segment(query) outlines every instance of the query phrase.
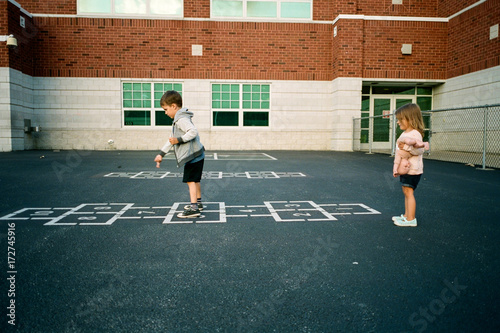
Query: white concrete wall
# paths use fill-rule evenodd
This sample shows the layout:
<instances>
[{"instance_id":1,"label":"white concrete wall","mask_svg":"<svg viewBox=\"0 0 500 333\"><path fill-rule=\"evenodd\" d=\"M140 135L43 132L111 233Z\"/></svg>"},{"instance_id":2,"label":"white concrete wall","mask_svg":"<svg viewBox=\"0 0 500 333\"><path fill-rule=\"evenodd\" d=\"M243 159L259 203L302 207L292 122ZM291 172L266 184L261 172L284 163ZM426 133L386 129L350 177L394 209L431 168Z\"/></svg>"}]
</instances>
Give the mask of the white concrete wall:
<instances>
[{"instance_id":1,"label":"white concrete wall","mask_svg":"<svg viewBox=\"0 0 500 333\"><path fill-rule=\"evenodd\" d=\"M18 71L10 69L11 82L10 86L11 90L11 114L12 136L12 149L17 150L34 149L35 134L34 132L25 133L24 128L24 120L27 119L31 120L31 127L39 126L33 108L33 78Z\"/></svg>"},{"instance_id":2,"label":"white concrete wall","mask_svg":"<svg viewBox=\"0 0 500 333\"><path fill-rule=\"evenodd\" d=\"M30 77L10 68L0 68L0 151L31 149L99 149L148 150L161 148L169 136L170 127L123 127L121 88L123 80L152 82L161 80L150 80L91 78L64 78ZM352 149L352 118L360 116L362 78L338 78L333 81L270 81L271 97L270 127L229 128L212 126L211 103L211 84L217 81L203 80L174 80L182 83L185 106L195 112L194 122L200 131L201 138L207 149L216 150L327 150L348 151ZM500 103L500 66L451 79L434 90L434 109ZM43 132L26 134L23 130L25 119L31 119L33 126L40 126ZM220 83L247 83L252 81L224 81ZM115 140L113 145L108 144L109 139Z\"/></svg>"},{"instance_id":3,"label":"white concrete wall","mask_svg":"<svg viewBox=\"0 0 500 333\"><path fill-rule=\"evenodd\" d=\"M362 78L336 78L332 84L332 98L331 102L332 126L333 130L331 140L331 150L340 151L348 151L352 150L353 127L353 118L357 118L361 117L361 112Z\"/></svg>"},{"instance_id":4,"label":"white concrete wall","mask_svg":"<svg viewBox=\"0 0 500 333\"><path fill-rule=\"evenodd\" d=\"M114 133L122 131L121 127L122 119L121 110L120 79L61 78L35 77L33 81L35 89L34 102L37 121L43 129L37 136L35 143L37 149L105 149L107 145L107 140L112 137ZM126 144L122 144L126 150Z\"/></svg>"},{"instance_id":5,"label":"white concrete wall","mask_svg":"<svg viewBox=\"0 0 500 333\"><path fill-rule=\"evenodd\" d=\"M34 121L33 102L33 92L32 77L15 70L8 68L0 68L0 151L6 151L32 149L34 146L34 133L24 133L24 120L29 118L32 122L32 126L36 126L36 121Z\"/></svg>"},{"instance_id":6,"label":"white concrete wall","mask_svg":"<svg viewBox=\"0 0 500 333\"><path fill-rule=\"evenodd\" d=\"M4 68L0 68L0 151L4 152L12 150L12 142L11 119L10 90L10 73L9 68L2 67Z\"/></svg>"},{"instance_id":7,"label":"white concrete wall","mask_svg":"<svg viewBox=\"0 0 500 333\"><path fill-rule=\"evenodd\" d=\"M212 126L211 103L211 84L215 81L205 80L182 80L184 105L196 113L194 121L200 132L202 141L209 150L331 150L333 145L332 134L336 133L342 142L335 145L336 150L350 150L352 145L350 141L353 109L359 108L361 80L355 94L352 90L357 84L350 84L348 88L336 89L337 99L344 101L341 94L349 94L355 106L344 104L333 110L332 82L288 81L279 81L265 82L271 84L270 127L224 128ZM37 121L42 128L35 141L36 149L106 149L135 150L160 149L168 138L170 127L123 127L121 102L121 79L49 78L33 78L34 104ZM115 140L113 146L108 145L109 139ZM152 82L150 80L127 80L134 81ZM242 81L223 81L228 83Z\"/></svg>"},{"instance_id":8,"label":"white concrete wall","mask_svg":"<svg viewBox=\"0 0 500 333\"><path fill-rule=\"evenodd\" d=\"M450 153L445 159L470 163L482 164L482 151L486 146L486 152L490 154L500 154L500 114L497 107L489 112L487 124L488 131L486 143L484 142L483 132L486 120L482 109L475 109L455 110L433 113L431 119L433 133L431 139L431 145L434 156L438 156L443 152ZM434 110L443 109L500 104L500 65L493 68L449 79L446 83L434 89ZM498 167L490 162L489 166ZM487 160L493 161L495 159L487 158ZM468 155L462 153L473 153Z\"/></svg>"}]
</instances>

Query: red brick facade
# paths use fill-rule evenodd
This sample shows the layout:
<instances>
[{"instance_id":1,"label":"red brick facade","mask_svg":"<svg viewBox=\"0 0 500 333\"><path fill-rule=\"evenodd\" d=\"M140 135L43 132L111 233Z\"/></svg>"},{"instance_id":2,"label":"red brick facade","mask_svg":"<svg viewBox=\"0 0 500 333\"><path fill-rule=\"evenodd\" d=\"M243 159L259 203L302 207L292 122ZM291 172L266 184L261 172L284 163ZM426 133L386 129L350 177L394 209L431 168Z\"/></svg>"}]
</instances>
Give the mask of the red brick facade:
<instances>
[{"instance_id":1,"label":"red brick facade","mask_svg":"<svg viewBox=\"0 0 500 333\"><path fill-rule=\"evenodd\" d=\"M9 67L9 51L7 48L1 47L0 48L0 67ZM7 12L8 2L6 1L0 1L0 22L7 22L8 20L8 10ZM8 24L0 24L0 35L6 35L9 33Z\"/></svg>"},{"instance_id":2,"label":"red brick facade","mask_svg":"<svg viewBox=\"0 0 500 333\"><path fill-rule=\"evenodd\" d=\"M368 0L360 0L356 1L353 1L357 3L357 10L356 14L386 16L402 16L425 17L434 17L438 16L437 8L439 1L437 0L403 0L402 5L392 5L392 0L380 0L376 1Z\"/></svg>"},{"instance_id":3,"label":"red brick facade","mask_svg":"<svg viewBox=\"0 0 500 333\"><path fill-rule=\"evenodd\" d=\"M313 17L314 20L332 20L339 14L389 15L408 16L424 16L428 17L443 16L448 16L476 2L478 0L446 0L442 1L434 0L403 0L403 5L392 5L392 0L357 0L343 1L321 0L314 0ZM19 0L18 3L29 12L33 13L73 15L77 13L77 0L52 0L48 1L36 0ZM184 0L184 16L187 18L210 18L210 0Z\"/></svg>"},{"instance_id":4,"label":"red brick facade","mask_svg":"<svg viewBox=\"0 0 500 333\"><path fill-rule=\"evenodd\" d=\"M184 3L184 16L187 18L210 18L210 0L185 0Z\"/></svg>"},{"instance_id":5,"label":"red brick facade","mask_svg":"<svg viewBox=\"0 0 500 333\"><path fill-rule=\"evenodd\" d=\"M343 1L321 0L314 0L313 20L325 20L327 21L335 19L340 14L353 14L366 15L389 16L405 16L428 17L434 17L438 16L438 0L403 0L403 5L392 5L392 0L359 0Z\"/></svg>"},{"instance_id":6,"label":"red brick facade","mask_svg":"<svg viewBox=\"0 0 500 333\"><path fill-rule=\"evenodd\" d=\"M478 0L439 0L441 1L436 1L438 4L438 15L441 17L448 17L478 2Z\"/></svg>"},{"instance_id":7,"label":"red brick facade","mask_svg":"<svg viewBox=\"0 0 500 333\"><path fill-rule=\"evenodd\" d=\"M489 68L500 65L500 38L490 39L490 27L500 23L500 0L491 0L475 7L459 16L450 20L448 26L449 32L447 65L448 73L448 77L453 77Z\"/></svg>"},{"instance_id":8,"label":"red brick facade","mask_svg":"<svg viewBox=\"0 0 500 333\"><path fill-rule=\"evenodd\" d=\"M77 10L77 0L20 0L22 1L17 1L25 10L31 13L56 14L67 14L76 14Z\"/></svg>"},{"instance_id":9,"label":"red brick facade","mask_svg":"<svg viewBox=\"0 0 500 333\"><path fill-rule=\"evenodd\" d=\"M36 27L34 27L32 19L24 13L22 13L19 7L7 1L0 1L0 35L8 35L13 34L18 42L18 47L12 50L2 47L0 49L0 66L13 68L29 75L33 75L33 46L35 43ZM26 29L23 29L20 25L20 19L21 15L25 20Z\"/></svg>"},{"instance_id":10,"label":"red brick facade","mask_svg":"<svg viewBox=\"0 0 500 333\"><path fill-rule=\"evenodd\" d=\"M336 23L337 37L333 37L334 25L328 23L341 15L404 16L432 18L441 17L445 18L477 2L473 0L404 0L402 5L393 5L391 0L370 0L346 1L314 0L313 23L232 22L210 21L210 0L184 0L184 20L97 18L76 17L76 0L39 1L31 0L18 0L22 8L34 15L33 21L21 12L18 7L5 0L0 0L0 21L8 23L8 31L15 34L20 46L16 51L0 49L0 65L20 70L26 74L38 76L83 77L119 77L277 80L332 80L338 77L356 77L394 79L444 79L499 65L499 38L489 40L489 27L499 23L500 0L489 0L446 22L382 20L364 20L362 16L355 18L340 18ZM191 45L203 45L203 56L192 56ZM401 44L412 44L412 55L401 55ZM27 29L20 29L19 15L26 16ZM61 15L47 18L44 14Z\"/></svg>"},{"instance_id":11,"label":"red brick facade","mask_svg":"<svg viewBox=\"0 0 500 333\"><path fill-rule=\"evenodd\" d=\"M35 63L36 76L126 77L244 79L327 80L331 80L331 26L326 24L305 24L200 21L102 19L82 18L36 18L36 25L41 27L37 40ZM191 45L203 45L203 56L191 56Z\"/></svg>"},{"instance_id":12,"label":"red brick facade","mask_svg":"<svg viewBox=\"0 0 500 333\"><path fill-rule=\"evenodd\" d=\"M364 21L359 19L355 19L353 20L341 20L336 24L337 30L337 37L333 37L333 51L334 57L332 79L336 77L361 77L363 69L363 37L364 33L363 25Z\"/></svg>"},{"instance_id":13,"label":"red brick facade","mask_svg":"<svg viewBox=\"0 0 500 333\"><path fill-rule=\"evenodd\" d=\"M425 22L383 21L364 21L364 36L363 77L370 78L426 79L446 79L447 33L447 23ZM412 55L402 55L401 48L403 44L412 44Z\"/></svg>"}]
</instances>

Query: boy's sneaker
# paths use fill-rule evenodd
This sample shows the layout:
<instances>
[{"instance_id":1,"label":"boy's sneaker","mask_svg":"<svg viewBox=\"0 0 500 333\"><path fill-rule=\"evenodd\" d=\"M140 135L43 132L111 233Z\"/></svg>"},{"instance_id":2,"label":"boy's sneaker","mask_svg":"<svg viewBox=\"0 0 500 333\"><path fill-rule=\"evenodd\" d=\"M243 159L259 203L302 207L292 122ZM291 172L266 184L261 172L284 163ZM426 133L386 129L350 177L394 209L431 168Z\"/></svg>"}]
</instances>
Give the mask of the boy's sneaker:
<instances>
[{"instance_id":1,"label":"boy's sneaker","mask_svg":"<svg viewBox=\"0 0 500 333\"><path fill-rule=\"evenodd\" d=\"M203 203L198 203L198 210L202 211L204 208L205 207L201 204ZM184 205L184 210L187 210L191 208L191 205L186 205L185 207Z\"/></svg>"},{"instance_id":2,"label":"boy's sneaker","mask_svg":"<svg viewBox=\"0 0 500 333\"><path fill-rule=\"evenodd\" d=\"M177 215L177 217L182 218L192 218L197 217L201 215L200 210L198 209L195 210L190 207L192 206L189 206L189 208L184 210L184 212Z\"/></svg>"},{"instance_id":3,"label":"boy's sneaker","mask_svg":"<svg viewBox=\"0 0 500 333\"><path fill-rule=\"evenodd\" d=\"M405 227L416 227L417 225L417 220L416 218L410 221L409 221L405 218L401 219L399 219L394 221L394 224L398 226Z\"/></svg>"}]
</instances>

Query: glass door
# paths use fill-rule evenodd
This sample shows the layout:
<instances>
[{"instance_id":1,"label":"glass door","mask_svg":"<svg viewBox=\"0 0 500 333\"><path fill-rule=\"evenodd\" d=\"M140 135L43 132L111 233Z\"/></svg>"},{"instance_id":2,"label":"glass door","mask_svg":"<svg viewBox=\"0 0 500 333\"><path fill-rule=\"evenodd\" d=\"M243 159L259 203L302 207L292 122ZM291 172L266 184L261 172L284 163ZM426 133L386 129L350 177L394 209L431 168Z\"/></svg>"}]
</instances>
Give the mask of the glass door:
<instances>
[{"instance_id":1,"label":"glass door","mask_svg":"<svg viewBox=\"0 0 500 333\"><path fill-rule=\"evenodd\" d=\"M370 116L372 116L370 123L370 128L369 132L370 134L371 148L375 150L392 150L393 134L393 125L394 123L392 115L396 109L408 103L415 103L415 97L408 96L404 97L390 95L388 96L378 96L372 99L370 110Z\"/></svg>"}]
</instances>

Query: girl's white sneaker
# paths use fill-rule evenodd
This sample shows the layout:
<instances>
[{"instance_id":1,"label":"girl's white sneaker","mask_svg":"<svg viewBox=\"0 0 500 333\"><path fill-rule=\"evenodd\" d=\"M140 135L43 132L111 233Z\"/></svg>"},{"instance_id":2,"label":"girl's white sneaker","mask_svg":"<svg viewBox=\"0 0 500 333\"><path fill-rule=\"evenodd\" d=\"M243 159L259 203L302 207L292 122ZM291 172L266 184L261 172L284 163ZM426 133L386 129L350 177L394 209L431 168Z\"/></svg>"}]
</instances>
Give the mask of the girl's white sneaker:
<instances>
[{"instance_id":1,"label":"girl's white sneaker","mask_svg":"<svg viewBox=\"0 0 500 333\"><path fill-rule=\"evenodd\" d=\"M404 215L402 214L399 216L394 216L392 217L392 221L394 221L394 222L398 220L404 219Z\"/></svg>"},{"instance_id":2,"label":"girl's white sneaker","mask_svg":"<svg viewBox=\"0 0 500 333\"><path fill-rule=\"evenodd\" d=\"M398 219L394 221L394 224L398 226L405 227L416 227L417 225L417 220L416 218L410 221L409 221L405 218L401 218L403 219Z\"/></svg>"}]
</instances>

